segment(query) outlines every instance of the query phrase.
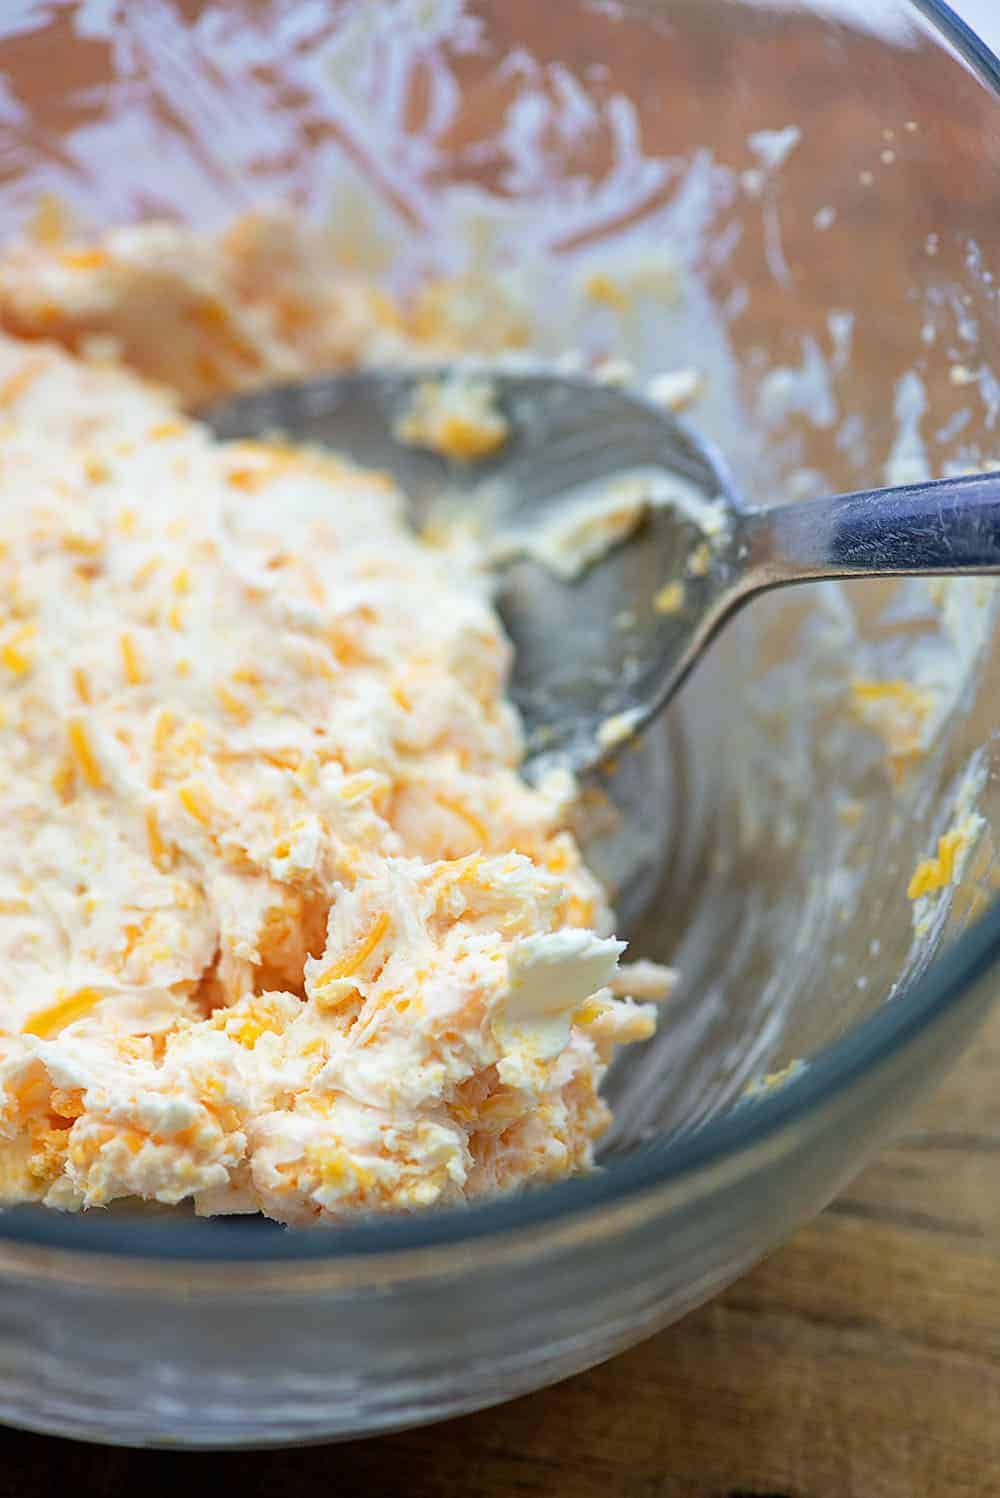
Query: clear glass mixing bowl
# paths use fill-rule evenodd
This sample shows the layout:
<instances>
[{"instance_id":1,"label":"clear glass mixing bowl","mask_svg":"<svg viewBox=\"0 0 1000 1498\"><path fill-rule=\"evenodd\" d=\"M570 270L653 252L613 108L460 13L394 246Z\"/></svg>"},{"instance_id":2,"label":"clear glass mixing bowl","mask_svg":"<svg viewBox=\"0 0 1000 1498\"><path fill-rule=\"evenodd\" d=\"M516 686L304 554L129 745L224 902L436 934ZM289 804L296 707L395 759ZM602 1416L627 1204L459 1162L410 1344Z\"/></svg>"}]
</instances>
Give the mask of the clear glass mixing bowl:
<instances>
[{"instance_id":1,"label":"clear glass mixing bowl","mask_svg":"<svg viewBox=\"0 0 1000 1498\"><path fill-rule=\"evenodd\" d=\"M618 898L638 952L675 961L684 980L655 1040L621 1061L610 1081L619 1116L599 1173L504 1202L296 1235L256 1221L13 1210L0 1217L0 1419L99 1440L203 1446L323 1439L429 1420L520 1394L608 1356L713 1294L825 1204L957 1053L992 997L1000 935L991 819L997 809L995 589L965 579L948 586L822 586L773 596L739 618L644 748L609 785L624 814L614 847L595 852L624 879ZM48 193L94 224L168 215L212 227L251 205L285 200L331 224L344 262L369 265L404 293L432 276L465 277L469 338L488 347L504 315L543 355L627 356L642 374L694 364L705 382L693 419L728 452L744 494L765 501L997 460L999 308L991 261L1000 147L999 64L940 3L899 0L565 0L390 0L298 5L275 0L37 0L0 18L0 225L14 233ZM923 898L906 897L911 871L973 807L986 821L950 874L939 861ZM796 1061L773 1086L753 1084Z\"/></svg>"}]
</instances>

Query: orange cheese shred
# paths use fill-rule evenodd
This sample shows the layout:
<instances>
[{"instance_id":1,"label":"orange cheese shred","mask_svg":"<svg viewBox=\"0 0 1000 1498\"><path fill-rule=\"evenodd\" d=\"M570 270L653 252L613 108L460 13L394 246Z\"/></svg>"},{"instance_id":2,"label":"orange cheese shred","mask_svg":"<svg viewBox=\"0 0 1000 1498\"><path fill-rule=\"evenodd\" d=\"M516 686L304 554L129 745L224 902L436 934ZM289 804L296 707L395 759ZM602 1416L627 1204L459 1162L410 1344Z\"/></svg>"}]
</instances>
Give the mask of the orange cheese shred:
<instances>
[{"instance_id":1,"label":"orange cheese shred","mask_svg":"<svg viewBox=\"0 0 1000 1498\"><path fill-rule=\"evenodd\" d=\"M104 994L95 988L84 987L33 1015L23 1028L23 1033L46 1039L58 1034L63 1028L84 1016L103 999Z\"/></svg>"},{"instance_id":2,"label":"orange cheese shred","mask_svg":"<svg viewBox=\"0 0 1000 1498\"><path fill-rule=\"evenodd\" d=\"M389 915L382 911L375 919L363 937L338 961L325 970L321 976L320 983L325 984L351 976L358 971L383 938L389 926Z\"/></svg>"}]
</instances>

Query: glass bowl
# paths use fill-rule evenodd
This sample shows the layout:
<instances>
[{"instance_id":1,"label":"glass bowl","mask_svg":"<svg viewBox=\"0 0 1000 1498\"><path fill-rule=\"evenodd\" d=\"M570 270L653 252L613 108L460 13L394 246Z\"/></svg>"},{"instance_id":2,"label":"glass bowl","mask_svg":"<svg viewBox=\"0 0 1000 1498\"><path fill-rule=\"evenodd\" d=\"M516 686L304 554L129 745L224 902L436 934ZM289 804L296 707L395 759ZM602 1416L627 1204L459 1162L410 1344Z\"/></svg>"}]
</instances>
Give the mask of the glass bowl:
<instances>
[{"instance_id":1,"label":"glass bowl","mask_svg":"<svg viewBox=\"0 0 1000 1498\"><path fill-rule=\"evenodd\" d=\"M993 993L1000 932L991 819L997 808L995 588L966 581L815 587L770 596L736 621L664 719L605 786L621 813L617 832L593 853L609 871L635 952L676 962L683 979L655 1040L619 1061L608 1082L617 1117L594 1175L471 1208L295 1234L258 1221L111 1212L67 1216L19 1207L0 1216L0 1419L105 1442L211 1447L340 1438L439 1418L526 1392L607 1357L709 1297L821 1208L882 1141L972 1034ZM167 215L211 229L254 204L285 202L327 224L342 261L374 270L401 296L444 276L465 288L466 335L488 354L515 333L541 356L630 361L636 379L692 365L704 390L691 416L728 454L743 493L760 501L998 463L1000 308L990 259L1000 145L998 60L939 2L852 0L571 0L555 9L524 0L343 0L325 5L68 0L17 7L0 21L0 223L12 234L53 194L93 225Z\"/></svg>"}]
</instances>

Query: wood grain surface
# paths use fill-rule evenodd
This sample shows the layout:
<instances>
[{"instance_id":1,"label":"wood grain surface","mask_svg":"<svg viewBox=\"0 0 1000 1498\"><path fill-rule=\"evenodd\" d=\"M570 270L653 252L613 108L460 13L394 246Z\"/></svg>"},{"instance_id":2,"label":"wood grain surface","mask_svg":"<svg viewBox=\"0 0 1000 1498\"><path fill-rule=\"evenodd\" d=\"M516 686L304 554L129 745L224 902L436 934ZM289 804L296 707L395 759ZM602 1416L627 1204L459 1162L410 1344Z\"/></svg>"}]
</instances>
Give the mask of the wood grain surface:
<instances>
[{"instance_id":1,"label":"wood grain surface","mask_svg":"<svg viewBox=\"0 0 1000 1498\"><path fill-rule=\"evenodd\" d=\"M47 1498L69 1491L106 1498L178 1491L191 1480L248 1498L397 1498L766 1498L995 1498L1000 1486L1000 1005L971 1051L915 1119L901 1143L884 1153L824 1215L715 1302L614 1361L542 1393L444 1425L364 1442L297 1450L196 1456L105 1449L10 1431L0 1432L0 1498Z\"/></svg>"}]
</instances>

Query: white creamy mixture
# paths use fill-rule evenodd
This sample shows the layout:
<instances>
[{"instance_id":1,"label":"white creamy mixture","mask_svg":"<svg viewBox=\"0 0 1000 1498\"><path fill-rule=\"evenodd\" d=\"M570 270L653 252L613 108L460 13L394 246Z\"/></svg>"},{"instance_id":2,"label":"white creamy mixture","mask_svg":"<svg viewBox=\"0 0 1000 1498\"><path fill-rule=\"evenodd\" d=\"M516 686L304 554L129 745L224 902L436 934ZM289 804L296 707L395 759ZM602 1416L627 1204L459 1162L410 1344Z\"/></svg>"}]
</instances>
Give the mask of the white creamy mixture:
<instances>
[{"instance_id":1,"label":"white creamy mixture","mask_svg":"<svg viewBox=\"0 0 1000 1498\"><path fill-rule=\"evenodd\" d=\"M200 1212L260 1211L291 1224L453 1201L586 1169L609 1114L596 1091L616 1045L650 1035L654 1009L630 1001L604 897L565 825L575 789L565 775L532 790L518 777L519 727L503 696L509 651L478 574L408 532L402 497L385 478L337 459L266 443L218 443L180 408L221 392L367 357L411 357L420 337L370 286L330 281L307 240L276 220L251 219L214 244L161 225L115 232L98 246L21 244L0 265L0 538L0 1197L72 1209L129 1197L193 1203ZM643 998L664 997L670 974L643 963L633 985ZM425 326L423 347L448 351Z\"/></svg>"}]
</instances>

